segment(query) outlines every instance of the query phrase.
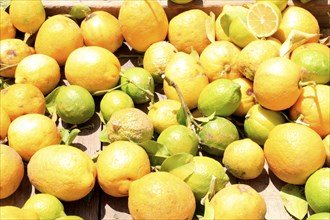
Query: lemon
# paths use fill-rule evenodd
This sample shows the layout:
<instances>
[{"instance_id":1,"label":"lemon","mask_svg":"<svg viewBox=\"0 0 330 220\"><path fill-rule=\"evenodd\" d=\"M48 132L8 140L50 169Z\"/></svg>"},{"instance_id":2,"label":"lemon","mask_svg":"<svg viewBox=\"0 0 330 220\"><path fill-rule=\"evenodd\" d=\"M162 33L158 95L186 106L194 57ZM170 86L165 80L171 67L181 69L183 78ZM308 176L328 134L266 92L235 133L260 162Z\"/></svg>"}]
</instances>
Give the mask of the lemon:
<instances>
[{"instance_id":1,"label":"lemon","mask_svg":"<svg viewBox=\"0 0 330 220\"><path fill-rule=\"evenodd\" d=\"M148 71L141 67L132 67L123 71L123 72L120 79L121 90L127 93L132 99L135 104L142 104L150 101L151 100L151 96L154 92L155 87L153 77Z\"/></svg>"},{"instance_id":2,"label":"lemon","mask_svg":"<svg viewBox=\"0 0 330 220\"><path fill-rule=\"evenodd\" d=\"M27 199L22 208L24 210L30 210L38 214L40 220L42 220L55 219L66 215L64 211L64 207L60 200L54 196L50 194L44 193L33 194L30 198Z\"/></svg>"},{"instance_id":3,"label":"lemon","mask_svg":"<svg viewBox=\"0 0 330 220\"><path fill-rule=\"evenodd\" d=\"M240 85L241 95L241 99L239 107L236 110L233 114L233 115L241 117L244 117L252 106L256 104L256 100L253 91L253 82L248 79L244 77L241 77L233 79L233 82L237 83Z\"/></svg>"},{"instance_id":4,"label":"lemon","mask_svg":"<svg viewBox=\"0 0 330 220\"><path fill-rule=\"evenodd\" d=\"M69 55L65 64L64 72L66 78L71 85L78 85L87 89L90 93L94 93L100 91L104 94L104 90L109 90L116 86L120 78L119 74L121 69L120 63L118 59L113 53L106 49L99 46L86 46L84 47L78 48L73 51Z\"/></svg>"},{"instance_id":5,"label":"lemon","mask_svg":"<svg viewBox=\"0 0 330 220\"><path fill-rule=\"evenodd\" d=\"M39 88L44 95L45 95L52 91L59 84L61 76L60 67L54 58L43 54L33 54L27 57L26 57L17 65L15 73L15 83L30 83L34 85Z\"/></svg>"},{"instance_id":6,"label":"lemon","mask_svg":"<svg viewBox=\"0 0 330 220\"><path fill-rule=\"evenodd\" d=\"M0 68L2 69L0 72L0 76L13 78L15 77L16 65L24 58L32 54L30 47L22 40L14 38L12 39L4 39L0 41L0 60L1 58Z\"/></svg>"},{"instance_id":7,"label":"lemon","mask_svg":"<svg viewBox=\"0 0 330 220\"><path fill-rule=\"evenodd\" d=\"M85 152L75 147L67 145L51 145L37 151L31 158L27 166L27 172L29 180L36 189L41 192L53 195L63 201L75 201L81 199L89 194L94 187L96 179L96 169L93 161Z\"/></svg>"},{"instance_id":8,"label":"lemon","mask_svg":"<svg viewBox=\"0 0 330 220\"><path fill-rule=\"evenodd\" d=\"M16 150L20 155L24 161L29 161L32 156L36 152L40 149L54 144L59 144L61 140L61 135L59 130L55 122L50 118L42 114L37 114L31 113L29 114L23 115L15 119L10 125L8 130L8 134L9 146Z\"/></svg>"},{"instance_id":9,"label":"lemon","mask_svg":"<svg viewBox=\"0 0 330 220\"><path fill-rule=\"evenodd\" d=\"M270 58L279 56L279 51L271 42L266 40L259 39L251 42L244 47L240 52L237 57L236 64L238 69L244 76L252 81L254 80L254 76L260 64L264 61L269 59Z\"/></svg>"},{"instance_id":10,"label":"lemon","mask_svg":"<svg viewBox=\"0 0 330 220\"><path fill-rule=\"evenodd\" d=\"M330 134L328 134L324 139L323 137L323 142L325 146L326 154L326 165L330 167Z\"/></svg>"},{"instance_id":11,"label":"lemon","mask_svg":"<svg viewBox=\"0 0 330 220\"><path fill-rule=\"evenodd\" d=\"M281 12L286 8L288 4L288 0L256 0L256 2L268 2L268 3L270 2L274 4L279 8Z\"/></svg>"},{"instance_id":12,"label":"lemon","mask_svg":"<svg viewBox=\"0 0 330 220\"><path fill-rule=\"evenodd\" d=\"M22 1L18 0L12 0L10 3L9 12L10 18L13 24L19 31L28 33L32 34L38 31L38 30L46 18L46 13L43 5L41 0Z\"/></svg>"},{"instance_id":13,"label":"lemon","mask_svg":"<svg viewBox=\"0 0 330 220\"><path fill-rule=\"evenodd\" d=\"M265 108L258 104L256 104L250 108L245 117L244 124L244 129L246 136L255 142L260 145L264 145L264 144L268 137L269 133L275 126L286 122L286 120L282 113L277 111L273 111Z\"/></svg>"},{"instance_id":14,"label":"lemon","mask_svg":"<svg viewBox=\"0 0 330 220\"><path fill-rule=\"evenodd\" d=\"M119 22L117 18L108 12L104 11L95 11L91 13L82 21L80 26L84 40L85 45L90 46L99 46L107 49L111 52L115 52L119 48L120 48L122 44L124 39L120 30Z\"/></svg>"},{"instance_id":15,"label":"lemon","mask_svg":"<svg viewBox=\"0 0 330 220\"><path fill-rule=\"evenodd\" d=\"M77 23L68 17L63 14L59 14L47 18L42 24L37 33L34 46L36 53L44 54L54 58L60 66L64 65L70 53L76 49L84 46L83 37L80 28Z\"/></svg>"},{"instance_id":16,"label":"lemon","mask_svg":"<svg viewBox=\"0 0 330 220\"><path fill-rule=\"evenodd\" d=\"M314 81L319 84L327 84L330 80L330 49L325 45L317 43L309 43L309 46L303 45L295 49L291 54L290 59L297 64L303 67L306 71L303 77L302 81ZM322 49L318 47L323 47Z\"/></svg>"},{"instance_id":17,"label":"lemon","mask_svg":"<svg viewBox=\"0 0 330 220\"><path fill-rule=\"evenodd\" d=\"M305 185L305 194L307 202L314 212L318 213L321 212L330 212L330 202L329 198L330 190L330 169L329 167L325 167L316 171L308 177L308 178Z\"/></svg>"},{"instance_id":18,"label":"lemon","mask_svg":"<svg viewBox=\"0 0 330 220\"><path fill-rule=\"evenodd\" d=\"M165 76L176 85L179 89L188 108L192 109L197 107L198 98L201 92L209 82L203 68L197 59L191 55L183 52L177 52L171 59L165 69ZM165 95L169 99L180 101L177 90L165 80L163 86Z\"/></svg>"},{"instance_id":19,"label":"lemon","mask_svg":"<svg viewBox=\"0 0 330 220\"><path fill-rule=\"evenodd\" d=\"M260 220L265 219L266 211L266 204L263 198L255 189L248 185L244 184L234 184L224 188L215 194L211 199L210 203L214 210L214 219L256 219Z\"/></svg>"},{"instance_id":20,"label":"lemon","mask_svg":"<svg viewBox=\"0 0 330 220\"><path fill-rule=\"evenodd\" d=\"M202 145L202 149L206 152L210 154L218 156L222 155L227 146L234 141L238 140L239 139L239 135L238 131L236 127L232 122L225 118L221 117L216 117L216 118L204 124L198 134L200 138Z\"/></svg>"},{"instance_id":21,"label":"lemon","mask_svg":"<svg viewBox=\"0 0 330 220\"><path fill-rule=\"evenodd\" d=\"M124 38L127 43L134 49L138 51L143 52L151 45L156 42L165 40L167 36L168 28L168 21L167 16L164 9L161 4L157 1L149 0L140 1L136 1L124 0L120 8L118 16L121 31Z\"/></svg>"},{"instance_id":22,"label":"lemon","mask_svg":"<svg viewBox=\"0 0 330 220\"><path fill-rule=\"evenodd\" d=\"M55 219L57 220L82 220L84 219L79 216L73 215L66 215L68 216L64 216L57 218Z\"/></svg>"},{"instance_id":23,"label":"lemon","mask_svg":"<svg viewBox=\"0 0 330 220\"><path fill-rule=\"evenodd\" d=\"M242 179L253 179L258 177L262 173L265 163L265 159L263 151L261 147L256 143L250 139L247 138L235 141L234 141L227 146L224 152L223 159L223 164L231 174L237 178Z\"/></svg>"},{"instance_id":24,"label":"lemon","mask_svg":"<svg viewBox=\"0 0 330 220\"><path fill-rule=\"evenodd\" d=\"M214 113L218 116L228 116L234 113L240 104L241 96L240 85L228 79L217 79L206 86L202 91L198 99L198 109L203 115L208 116Z\"/></svg>"},{"instance_id":25,"label":"lemon","mask_svg":"<svg viewBox=\"0 0 330 220\"><path fill-rule=\"evenodd\" d=\"M152 172L133 182L132 183L129 190L128 204L129 212L133 219L184 219L189 220L193 219L196 206L194 195L188 184L176 176L167 172L159 171L161 172Z\"/></svg>"},{"instance_id":26,"label":"lemon","mask_svg":"<svg viewBox=\"0 0 330 220\"><path fill-rule=\"evenodd\" d=\"M223 7L221 12L217 18L215 22L215 26L216 40L218 41L222 40L231 41L230 37L229 36L229 28L231 23L236 17L240 17L242 18L246 16L248 10L245 6L237 5L225 4Z\"/></svg>"},{"instance_id":27,"label":"lemon","mask_svg":"<svg viewBox=\"0 0 330 220\"><path fill-rule=\"evenodd\" d=\"M1 158L0 169L1 174L0 177L0 189L1 187L0 195L0 199L3 199L8 197L14 193L18 188L22 181L25 172L24 167L23 161L19 154L12 148L7 145L1 144L0 145L0 160Z\"/></svg>"},{"instance_id":28,"label":"lemon","mask_svg":"<svg viewBox=\"0 0 330 220\"><path fill-rule=\"evenodd\" d=\"M168 38L169 42L175 46L178 50L187 53L191 53L194 49L199 55L205 48L205 47L211 43L211 41L208 36L208 28L211 26L207 26L208 22L211 18L207 13L200 9L190 9L179 13L170 20L168 30Z\"/></svg>"},{"instance_id":29,"label":"lemon","mask_svg":"<svg viewBox=\"0 0 330 220\"><path fill-rule=\"evenodd\" d=\"M279 8L273 3L269 1L267 2L259 2L255 3L250 7L248 12L247 15L247 24L248 28L253 34L259 38L268 37L273 35L277 30L279 26L281 19L281 12Z\"/></svg>"},{"instance_id":30,"label":"lemon","mask_svg":"<svg viewBox=\"0 0 330 220\"><path fill-rule=\"evenodd\" d=\"M80 86L74 85L69 85L61 87L56 97L56 112L63 121L70 124L81 124L87 121L94 115L95 111L95 103L93 98L91 94L84 88Z\"/></svg>"},{"instance_id":31,"label":"lemon","mask_svg":"<svg viewBox=\"0 0 330 220\"><path fill-rule=\"evenodd\" d=\"M194 155L196 155L198 150L198 140L196 134L189 128L185 126L181 125L172 125L167 128L163 130L160 134L157 139L157 142L165 146L168 150L171 156L172 155L179 153L188 153Z\"/></svg>"},{"instance_id":32,"label":"lemon","mask_svg":"<svg viewBox=\"0 0 330 220\"><path fill-rule=\"evenodd\" d=\"M163 99L165 100L160 100L149 107L148 115L152 122L154 127L155 132L159 134L168 127L172 125L178 125L179 123L177 120L177 114L181 107L181 103L179 101L167 99Z\"/></svg>"},{"instance_id":33,"label":"lemon","mask_svg":"<svg viewBox=\"0 0 330 220\"><path fill-rule=\"evenodd\" d=\"M132 141L137 143L149 140L152 138L154 130L153 125L150 119L146 113L139 109L135 108L126 108L115 111L111 116L107 123L108 135L110 142L113 142L121 140L127 140Z\"/></svg>"},{"instance_id":34,"label":"lemon","mask_svg":"<svg viewBox=\"0 0 330 220\"><path fill-rule=\"evenodd\" d=\"M170 43L167 41L162 41L154 43L148 47L144 54L143 59L143 68L150 72L156 84L157 83L162 83L163 81L161 74L164 74L166 66L175 53L178 52L176 48Z\"/></svg>"},{"instance_id":35,"label":"lemon","mask_svg":"<svg viewBox=\"0 0 330 220\"><path fill-rule=\"evenodd\" d=\"M148 156L146 152L143 148L136 144L128 141L116 141L105 147L100 153L98 157L96 165L97 171L97 179L99 184L103 191L108 194L115 197L123 197L128 196L129 187L132 182L136 180L149 173L150 173L150 162Z\"/></svg>"},{"instance_id":36,"label":"lemon","mask_svg":"<svg viewBox=\"0 0 330 220\"><path fill-rule=\"evenodd\" d=\"M230 24L229 29L229 36L232 42L234 43L241 48L243 48L251 42L258 39L252 31L250 30L249 29L247 25L246 19L247 18L238 16L234 18Z\"/></svg>"},{"instance_id":37,"label":"lemon","mask_svg":"<svg viewBox=\"0 0 330 220\"><path fill-rule=\"evenodd\" d=\"M9 15L5 10L0 10L0 15L1 19L0 26L0 40L7 39L15 38L16 34L16 28L14 27Z\"/></svg>"},{"instance_id":38,"label":"lemon","mask_svg":"<svg viewBox=\"0 0 330 220\"><path fill-rule=\"evenodd\" d=\"M134 103L131 97L126 93L120 90L115 90L105 94L102 98L100 102L100 110L106 122L110 120L111 115L116 111L120 109L126 108L130 108L134 107Z\"/></svg>"},{"instance_id":39,"label":"lemon","mask_svg":"<svg viewBox=\"0 0 330 220\"><path fill-rule=\"evenodd\" d=\"M0 141L5 140L7 138L8 130L9 126L11 122L11 120L7 112L1 107L0 108L0 122L1 120L0 129Z\"/></svg>"},{"instance_id":40,"label":"lemon","mask_svg":"<svg viewBox=\"0 0 330 220\"><path fill-rule=\"evenodd\" d=\"M238 70L236 64L236 59L241 49L229 41L220 40L222 41L217 41L213 42L206 47L203 51L200 56L200 62L205 71L206 76L207 75L210 82L220 78L224 78L233 79L242 76Z\"/></svg>"}]
</instances>

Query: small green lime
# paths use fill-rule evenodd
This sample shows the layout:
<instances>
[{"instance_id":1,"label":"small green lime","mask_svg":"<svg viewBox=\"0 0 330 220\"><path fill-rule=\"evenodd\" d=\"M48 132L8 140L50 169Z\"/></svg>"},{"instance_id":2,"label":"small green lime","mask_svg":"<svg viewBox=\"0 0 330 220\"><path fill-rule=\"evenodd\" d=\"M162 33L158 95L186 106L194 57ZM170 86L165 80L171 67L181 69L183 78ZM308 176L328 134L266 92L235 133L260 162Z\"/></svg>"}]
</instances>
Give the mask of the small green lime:
<instances>
[{"instance_id":1,"label":"small green lime","mask_svg":"<svg viewBox=\"0 0 330 220\"><path fill-rule=\"evenodd\" d=\"M198 150L198 140L196 134L189 128L183 125L171 125L161 132L158 138L157 137L157 142L164 145L169 151L171 155L173 155L179 153L188 153L194 155L196 155Z\"/></svg>"},{"instance_id":2,"label":"small green lime","mask_svg":"<svg viewBox=\"0 0 330 220\"><path fill-rule=\"evenodd\" d=\"M95 111L95 103L92 95L84 88L80 86L76 85L65 86L61 87L56 97L56 112L61 119L65 122L71 124L81 124L87 121L94 115Z\"/></svg>"},{"instance_id":3,"label":"small green lime","mask_svg":"<svg viewBox=\"0 0 330 220\"><path fill-rule=\"evenodd\" d=\"M234 113L239 106L240 105L241 95L240 85L228 79L217 79L206 86L202 91L198 99L198 109L203 115L208 116L214 113L218 116L228 116Z\"/></svg>"},{"instance_id":4,"label":"small green lime","mask_svg":"<svg viewBox=\"0 0 330 220\"><path fill-rule=\"evenodd\" d=\"M44 193L38 193L40 194L35 194L30 197L24 204L22 208L24 210L29 210L33 211L38 214L40 220L44 220L55 219L66 215L64 211L64 207L60 200L54 196L50 194Z\"/></svg>"},{"instance_id":5,"label":"small green lime","mask_svg":"<svg viewBox=\"0 0 330 220\"><path fill-rule=\"evenodd\" d=\"M170 0L173 2L177 4L186 4L194 0Z\"/></svg>"},{"instance_id":6,"label":"small green lime","mask_svg":"<svg viewBox=\"0 0 330 220\"><path fill-rule=\"evenodd\" d=\"M110 118L113 113L114 112L120 109L132 107L134 107L134 103L131 97L126 93L120 90L115 90L105 94L102 98L100 104L100 110L106 122L109 121Z\"/></svg>"},{"instance_id":7,"label":"small green lime","mask_svg":"<svg viewBox=\"0 0 330 220\"><path fill-rule=\"evenodd\" d=\"M199 136L201 140L202 145L202 149L206 152L210 154L218 156L222 155L226 147L231 143L239 139L239 135L238 131L236 127L232 122L225 118L221 117L217 117L203 125L201 130L199 132Z\"/></svg>"},{"instance_id":8,"label":"small green lime","mask_svg":"<svg viewBox=\"0 0 330 220\"><path fill-rule=\"evenodd\" d=\"M306 220L330 220L330 212L319 212L321 213L316 213L309 216Z\"/></svg>"},{"instance_id":9,"label":"small green lime","mask_svg":"<svg viewBox=\"0 0 330 220\"><path fill-rule=\"evenodd\" d=\"M326 212L330 212L330 201L329 197L330 193L330 168L328 167L324 167L314 172L307 180L305 186L305 193L306 199L308 203L311 208L315 213Z\"/></svg>"},{"instance_id":10,"label":"small green lime","mask_svg":"<svg viewBox=\"0 0 330 220\"><path fill-rule=\"evenodd\" d=\"M121 90L125 92L133 99L134 103L139 104L145 103L149 101L150 101L150 95L145 91L149 91L152 95L154 92L155 87L154 85L154 81L152 76L148 71L141 67L132 67L128 69L126 69L123 73L123 74L120 79Z\"/></svg>"}]
</instances>

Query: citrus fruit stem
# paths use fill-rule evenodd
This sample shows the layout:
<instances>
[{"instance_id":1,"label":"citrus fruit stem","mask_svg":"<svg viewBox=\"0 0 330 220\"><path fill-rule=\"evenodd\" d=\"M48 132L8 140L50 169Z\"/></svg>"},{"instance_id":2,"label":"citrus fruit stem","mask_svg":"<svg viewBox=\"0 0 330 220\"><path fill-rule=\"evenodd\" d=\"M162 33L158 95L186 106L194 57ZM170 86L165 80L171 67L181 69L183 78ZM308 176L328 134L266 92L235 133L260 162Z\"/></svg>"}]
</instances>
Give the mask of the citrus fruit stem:
<instances>
[{"instance_id":1,"label":"citrus fruit stem","mask_svg":"<svg viewBox=\"0 0 330 220\"><path fill-rule=\"evenodd\" d=\"M93 97L94 95L98 96L96 95L101 95L107 93L109 93L119 88L120 88L125 85L129 84L131 82L126 82L122 84L114 87L110 89L106 90L100 90L92 93Z\"/></svg>"},{"instance_id":2,"label":"citrus fruit stem","mask_svg":"<svg viewBox=\"0 0 330 220\"><path fill-rule=\"evenodd\" d=\"M314 81L310 81L302 82L304 81L299 81L299 87L301 88L307 86L315 86L318 84Z\"/></svg>"},{"instance_id":3,"label":"citrus fruit stem","mask_svg":"<svg viewBox=\"0 0 330 220\"><path fill-rule=\"evenodd\" d=\"M5 66L2 68L0 68L0 72L5 70L8 69L13 68L11 67L15 67L19 64L14 64L8 65L2 64Z\"/></svg>"},{"instance_id":4,"label":"citrus fruit stem","mask_svg":"<svg viewBox=\"0 0 330 220\"><path fill-rule=\"evenodd\" d=\"M307 123L303 122L304 117L303 113L302 115L301 113L295 121L295 123L307 126L311 126Z\"/></svg>"},{"instance_id":5,"label":"citrus fruit stem","mask_svg":"<svg viewBox=\"0 0 330 220\"><path fill-rule=\"evenodd\" d=\"M162 74L161 77L171 86L175 89L179 98L184 111L185 116L186 120L186 126L190 128L192 125L192 119L193 117L187 105L184 100L183 96L180 89L176 83L170 79L164 74Z\"/></svg>"}]
</instances>

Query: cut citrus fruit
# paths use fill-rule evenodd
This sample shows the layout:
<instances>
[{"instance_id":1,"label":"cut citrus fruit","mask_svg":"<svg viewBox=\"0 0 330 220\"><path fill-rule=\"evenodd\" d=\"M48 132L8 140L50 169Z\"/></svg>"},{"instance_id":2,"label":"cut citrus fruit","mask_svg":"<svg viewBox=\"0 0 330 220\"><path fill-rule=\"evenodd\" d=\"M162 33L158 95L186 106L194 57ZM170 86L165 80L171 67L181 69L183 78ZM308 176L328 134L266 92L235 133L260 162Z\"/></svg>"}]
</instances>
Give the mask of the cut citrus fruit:
<instances>
[{"instance_id":1,"label":"cut citrus fruit","mask_svg":"<svg viewBox=\"0 0 330 220\"><path fill-rule=\"evenodd\" d=\"M270 2L257 2L250 7L248 12L247 15L247 24L250 31L254 33L257 37L261 38L264 37L268 37L274 34L277 30L278 29L281 18L281 12L278 7L274 4Z\"/></svg>"}]
</instances>

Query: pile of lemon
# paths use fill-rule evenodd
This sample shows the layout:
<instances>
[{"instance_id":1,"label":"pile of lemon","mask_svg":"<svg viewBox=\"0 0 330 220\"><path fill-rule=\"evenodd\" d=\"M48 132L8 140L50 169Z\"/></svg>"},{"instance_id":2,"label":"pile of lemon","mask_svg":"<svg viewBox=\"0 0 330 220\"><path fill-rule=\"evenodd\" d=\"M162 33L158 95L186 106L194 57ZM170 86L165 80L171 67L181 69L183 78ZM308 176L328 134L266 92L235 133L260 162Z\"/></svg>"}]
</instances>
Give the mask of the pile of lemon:
<instances>
[{"instance_id":1,"label":"pile of lemon","mask_svg":"<svg viewBox=\"0 0 330 220\"><path fill-rule=\"evenodd\" d=\"M296 218L329 219L330 211L330 86L330 51L328 46L322 43L318 21L308 10L298 6L289 5L287 0L261 0L245 5L224 5L220 14L207 13L199 9L187 9L170 18L158 1L145 0L123 1L117 17L106 11L93 11L85 5L74 6L68 14L60 14L47 17L41 0L26 1L11 0L7 8L1 9L0 52L1 91L0 96L0 190L0 199L8 198L16 192L25 175L38 193L31 195L21 207L0 206L0 219L83 219L79 216L66 214L62 202L76 201L89 196L97 183L103 192L114 197L128 197L128 210L133 219L193 219L197 216L206 219L265 219L270 206L256 189L239 181L258 179L265 171L265 163L274 175L290 187L302 187L301 197L306 207L298 213L286 206L287 211ZM94 158L71 144L76 135L94 120L99 120L103 130L98 133L102 148ZM185 4L191 1L173 1L173 4ZM308 205L313 212L307 213Z\"/></svg>"}]
</instances>

